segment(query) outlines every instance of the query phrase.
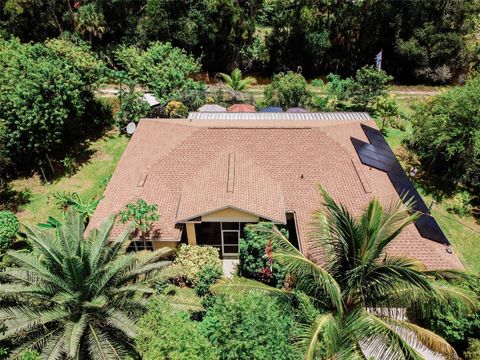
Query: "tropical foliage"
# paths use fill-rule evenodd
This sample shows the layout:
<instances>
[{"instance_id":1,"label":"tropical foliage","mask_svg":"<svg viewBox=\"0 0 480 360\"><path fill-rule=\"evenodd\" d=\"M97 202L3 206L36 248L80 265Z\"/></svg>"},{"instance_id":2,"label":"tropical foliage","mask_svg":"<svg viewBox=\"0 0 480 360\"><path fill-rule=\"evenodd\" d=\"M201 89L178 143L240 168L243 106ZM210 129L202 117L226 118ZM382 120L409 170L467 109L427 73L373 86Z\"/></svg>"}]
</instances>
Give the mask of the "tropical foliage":
<instances>
[{"instance_id":1,"label":"tropical foliage","mask_svg":"<svg viewBox=\"0 0 480 360\"><path fill-rule=\"evenodd\" d=\"M265 99L264 100L265 105L269 105L280 106L286 109L286 108L303 106L306 104L309 97L309 93L307 90L307 83L304 77L301 74L290 71L286 73L280 73L273 76L271 84L267 85L264 92Z\"/></svg>"},{"instance_id":2,"label":"tropical foliage","mask_svg":"<svg viewBox=\"0 0 480 360\"><path fill-rule=\"evenodd\" d=\"M286 306L282 306L276 299L267 297L259 293L252 293L248 294L238 294L230 298L218 299L213 306L206 314L200 326L201 331L219 351L219 358L223 360L244 359L254 359L259 360L276 359L280 360L295 359L294 353L289 340L293 322L292 315Z\"/></svg>"},{"instance_id":3,"label":"tropical foliage","mask_svg":"<svg viewBox=\"0 0 480 360\"><path fill-rule=\"evenodd\" d=\"M143 233L144 235L150 231L155 221L159 220L160 216L158 212L158 205L154 204L148 204L144 199L140 199L135 203L131 203L127 204L125 208L119 212L119 218L120 222L125 223L132 221L134 225L134 229Z\"/></svg>"},{"instance_id":4,"label":"tropical foliage","mask_svg":"<svg viewBox=\"0 0 480 360\"><path fill-rule=\"evenodd\" d=\"M293 246L283 234L274 227L258 226L257 231L278 244L279 249L271 254L274 260L279 261L296 280L295 289L304 293L319 313L313 321L298 324L297 344L303 352L306 359L315 359L321 352L324 357L356 359L364 358L364 352L374 357L421 359L420 354L413 347L412 341L451 356L455 351L443 338L405 319L395 308L408 307L419 316L426 315L429 308L434 304L472 310L477 304L475 298L468 292L437 279L448 275L460 275L454 272L444 272L426 271L416 260L385 254L385 249L417 216L411 213L411 205L400 201L392 203L385 208L376 200L371 201L359 218L353 217L346 208L336 203L327 193L322 190L324 200L323 209L314 213L312 239L320 248L326 249L325 264L321 266L306 257ZM295 293L285 290L272 288L254 281L239 278L212 286L214 291L226 293L259 289L283 297L293 297ZM407 331L415 334L417 338L407 341L402 335Z\"/></svg>"},{"instance_id":5,"label":"tropical foliage","mask_svg":"<svg viewBox=\"0 0 480 360\"><path fill-rule=\"evenodd\" d=\"M0 256L10 247L17 235L19 231L20 223L15 214L10 211L0 211Z\"/></svg>"},{"instance_id":6,"label":"tropical foliage","mask_svg":"<svg viewBox=\"0 0 480 360\"><path fill-rule=\"evenodd\" d=\"M27 226L26 231L32 249L31 253L16 251L7 252L16 266L5 270L1 275L5 281L0 288L0 296L4 299L15 299L14 305L1 307L0 314L6 329L0 338L11 340L16 347L10 355L14 356L28 350L38 350L44 358L54 359L75 358L98 359L123 359L132 348L133 340L138 333L137 318L147 306L143 295L153 293L152 282L168 262L160 260L169 251L164 249L153 252L126 253L130 231L126 230L116 239L109 238L115 221L113 217L104 221L98 230L92 230L87 239L83 237L84 230L83 219L75 210L67 213L63 224L54 231Z\"/></svg>"},{"instance_id":7,"label":"tropical foliage","mask_svg":"<svg viewBox=\"0 0 480 360\"><path fill-rule=\"evenodd\" d=\"M0 33L18 37L23 41L40 41L70 32L91 40L100 52L107 54L118 44L130 44L145 47L152 41L170 42L173 46L182 48L202 59L205 70L216 72L236 67L255 72L264 70L269 74L275 72L301 69L308 75L334 73L351 76L361 66L372 63L374 55L383 49L384 60L382 66L398 80L407 82L416 81L447 83L457 74L466 72L478 65L477 17L480 5L474 0L425 1L421 0L402 1L392 0L380 1L372 0L337 3L325 0L317 1L259 0L237 1L213 0L184 0L181 7L169 0L118 0L114 1L100 0L78 1L70 0L50 0L41 2L21 0L0 1Z\"/></svg>"},{"instance_id":8,"label":"tropical foliage","mask_svg":"<svg viewBox=\"0 0 480 360\"><path fill-rule=\"evenodd\" d=\"M240 238L239 251L239 258L238 275L248 278L257 280L269 285L280 288L283 287L285 279L285 271L282 266L271 258L270 253L279 249L277 244L272 242L266 237L256 231L255 225L247 225L244 229L244 237ZM260 223L265 227L273 227L272 223ZM286 232L281 233L288 237Z\"/></svg>"},{"instance_id":9,"label":"tropical foliage","mask_svg":"<svg viewBox=\"0 0 480 360\"><path fill-rule=\"evenodd\" d=\"M22 44L16 39L7 41L0 38L0 106L0 119L2 119L1 156L8 158L9 169L17 170L42 162L47 163L47 154L54 155L58 152L62 158L67 144L76 144L90 133L103 127L107 118L98 118L98 106L93 99L92 86L102 78L102 65L84 45L80 46L65 40L53 40L45 44Z\"/></svg>"},{"instance_id":10,"label":"tropical foliage","mask_svg":"<svg viewBox=\"0 0 480 360\"><path fill-rule=\"evenodd\" d=\"M143 101L143 93L139 91L136 91L134 83L130 83L127 89L121 88L119 92L120 105L119 110L115 115L116 120L118 125L122 127L126 126L128 123L133 122L138 123L139 120L144 117L149 113L150 107L147 102Z\"/></svg>"},{"instance_id":11,"label":"tropical foliage","mask_svg":"<svg viewBox=\"0 0 480 360\"><path fill-rule=\"evenodd\" d=\"M413 130L409 142L410 146L416 151L424 168L431 173L439 175L446 180L450 179L456 183L460 183L472 188L476 193L480 188L480 118L478 105L480 101L480 77L468 80L464 87L450 90L439 95L428 102L419 106L412 119Z\"/></svg>"},{"instance_id":12,"label":"tropical foliage","mask_svg":"<svg viewBox=\"0 0 480 360\"><path fill-rule=\"evenodd\" d=\"M230 75L223 73L219 73L225 83L227 87L228 87L235 92L240 92L246 90L250 86L256 83L255 78L249 77L243 78L241 70L239 68L235 68Z\"/></svg>"},{"instance_id":13,"label":"tropical foliage","mask_svg":"<svg viewBox=\"0 0 480 360\"><path fill-rule=\"evenodd\" d=\"M199 275L203 269L211 267L222 270L222 264L219 256L219 252L218 248L207 246L199 246L182 244L178 250L177 256L174 263L183 269L183 275L187 283L195 285L199 280Z\"/></svg>"},{"instance_id":14,"label":"tropical foliage","mask_svg":"<svg viewBox=\"0 0 480 360\"><path fill-rule=\"evenodd\" d=\"M174 311L166 296L155 296L149 301L148 310L141 318L138 325L139 329L139 333L136 339L136 348L141 357L146 360L169 359L214 360L219 359L218 349L212 345L204 335L200 332L198 324L190 319L190 315L184 311Z\"/></svg>"},{"instance_id":15,"label":"tropical foliage","mask_svg":"<svg viewBox=\"0 0 480 360\"><path fill-rule=\"evenodd\" d=\"M84 223L87 224L92 216L101 199L95 199L85 200L80 197L77 192L63 192L61 193L55 193L54 196L58 207L65 212L69 210L70 208L74 208L84 220Z\"/></svg>"},{"instance_id":16,"label":"tropical foliage","mask_svg":"<svg viewBox=\"0 0 480 360\"><path fill-rule=\"evenodd\" d=\"M174 47L169 43L153 42L144 51L134 46L122 47L115 52L116 60L126 72L131 82L137 84L141 85L155 93L156 98L162 103L166 103L171 100L188 100L192 98L191 92L196 93L201 93L205 90L204 85L193 80L189 75L199 71L200 67L198 61L183 50L179 48Z\"/></svg>"}]
</instances>

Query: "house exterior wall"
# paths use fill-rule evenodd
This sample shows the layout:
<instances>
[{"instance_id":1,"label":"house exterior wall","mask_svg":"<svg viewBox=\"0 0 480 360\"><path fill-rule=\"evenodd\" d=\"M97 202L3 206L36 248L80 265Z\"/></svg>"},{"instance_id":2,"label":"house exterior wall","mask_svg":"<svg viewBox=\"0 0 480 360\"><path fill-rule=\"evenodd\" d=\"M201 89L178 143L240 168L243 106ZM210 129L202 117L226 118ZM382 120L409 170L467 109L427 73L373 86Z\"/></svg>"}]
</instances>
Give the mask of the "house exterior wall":
<instances>
[{"instance_id":1,"label":"house exterior wall","mask_svg":"<svg viewBox=\"0 0 480 360\"><path fill-rule=\"evenodd\" d=\"M260 217L235 209L231 208L227 208L202 216L202 222L258 222Z\"/></svg>"}]
</instances>

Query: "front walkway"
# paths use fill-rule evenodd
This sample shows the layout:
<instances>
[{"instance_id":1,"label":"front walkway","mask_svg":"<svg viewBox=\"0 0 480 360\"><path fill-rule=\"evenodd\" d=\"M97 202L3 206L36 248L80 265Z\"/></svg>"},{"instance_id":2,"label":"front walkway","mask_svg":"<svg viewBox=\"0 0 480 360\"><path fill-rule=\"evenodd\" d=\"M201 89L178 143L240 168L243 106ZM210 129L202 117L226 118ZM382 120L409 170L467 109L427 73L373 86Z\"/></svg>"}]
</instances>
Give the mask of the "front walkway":
<instances>
[{"instance_id":1,"label":"front walkway","mask_svg":"<svg viewBox=\"0 0 480 360\"><path fill-rule=\"evenodd\" d=\"M236 266L238 265L239 261L238 259L223 259L222 261L223 271L224 275L228 278L232 277L236 272Z\"/></svg>"}]
</instances>

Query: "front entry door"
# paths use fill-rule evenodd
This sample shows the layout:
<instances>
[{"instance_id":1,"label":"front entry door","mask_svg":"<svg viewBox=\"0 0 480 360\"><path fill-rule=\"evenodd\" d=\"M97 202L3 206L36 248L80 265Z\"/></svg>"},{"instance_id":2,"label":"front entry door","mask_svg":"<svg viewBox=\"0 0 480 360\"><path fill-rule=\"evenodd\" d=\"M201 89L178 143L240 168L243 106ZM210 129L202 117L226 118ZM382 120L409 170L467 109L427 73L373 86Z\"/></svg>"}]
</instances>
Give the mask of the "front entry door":
<instances>
[{"instance_id":1,"label":"front entry door","mask_svg":"<svg viewBox=\"0 0 480 360\"><path fill-rule=\"evenodd\" d=\"M240 223L222 223L222 256L238 256L239 250L240 227Z\"/></svg>"}]
</instances>

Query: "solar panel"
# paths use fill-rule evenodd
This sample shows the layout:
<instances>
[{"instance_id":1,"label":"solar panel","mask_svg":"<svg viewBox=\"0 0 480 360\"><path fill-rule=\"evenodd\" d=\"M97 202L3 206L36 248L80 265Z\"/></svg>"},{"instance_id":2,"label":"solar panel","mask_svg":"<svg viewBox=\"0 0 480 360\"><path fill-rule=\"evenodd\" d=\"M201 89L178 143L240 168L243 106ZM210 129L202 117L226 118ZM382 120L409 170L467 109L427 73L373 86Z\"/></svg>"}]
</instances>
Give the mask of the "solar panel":
<instances>
[{"instance_id":1,"label":"solar panel","mask_svg":"<svg viewBox=\"0 0 480 360\"><path fill-rule=\"evenodd\" d=\"M380 131L371 127L361 124L362 127L370 143L367 143L358 139L351 138L352 143L358 155L360 160L363 164L386 172L397 192L404 200L413 200L413 209L422 213L421 217L415 222L415 224L421 236L428 239L444 244L449 245L449 242L434 218L430 216L430 210L418 192L413 185Z\"/></svg>"},{"instance_id":2,"label":"solar panel","mask_svg":"<svg viewBox=\"0 0 480 360\"><path fill-rule=\"evenodd\" d=\"M428 215L422 215L415 223L418 230L422 237L441 243L446 245L450 245L448 240L440 228L438 224L434 218Z\"/></svg>"}]
</instances>

